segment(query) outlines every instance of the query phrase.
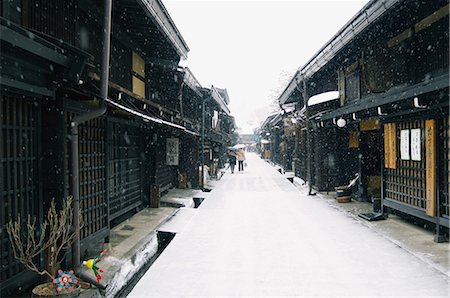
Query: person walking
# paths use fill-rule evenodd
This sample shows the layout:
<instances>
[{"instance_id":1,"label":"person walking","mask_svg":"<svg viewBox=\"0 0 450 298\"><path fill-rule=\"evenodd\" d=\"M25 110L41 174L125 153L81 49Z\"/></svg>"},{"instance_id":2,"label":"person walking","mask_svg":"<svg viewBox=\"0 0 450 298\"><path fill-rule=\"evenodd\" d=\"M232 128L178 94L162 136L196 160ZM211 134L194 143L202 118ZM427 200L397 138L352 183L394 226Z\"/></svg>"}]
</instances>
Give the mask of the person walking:
<instances>
[{"instance_id":1,"label":"person walking","mask_svg":"<svg viewBox=\"0 0 450 298\"><path fill-rule=\"evenodd\" d=\"M246 158L245 159L245 154L243 150L244 149L238 149L238 151L236 152L238 163L238 171L243 171L244 169L244 162Z\"/></svg>"},{"instance_id":2,"label":"person walking","mask_svg":"<svg viewBox=\"0 0 450 298\"><path fill-rule=\"evenodd\" d=\"M234 173L234 169L236 164L236 158L237 156L235 152L231 150L229 150L228 154L229 164L231 171L231 173Z\"/></svg>"}]
</instances>

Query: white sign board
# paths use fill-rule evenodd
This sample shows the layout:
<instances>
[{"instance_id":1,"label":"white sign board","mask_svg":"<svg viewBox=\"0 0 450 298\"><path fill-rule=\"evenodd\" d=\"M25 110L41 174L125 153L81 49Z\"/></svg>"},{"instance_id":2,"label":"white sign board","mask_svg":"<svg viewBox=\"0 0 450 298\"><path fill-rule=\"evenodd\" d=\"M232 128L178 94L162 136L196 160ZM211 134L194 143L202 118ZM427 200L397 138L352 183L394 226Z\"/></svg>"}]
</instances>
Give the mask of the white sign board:
<instances>
[{"instance_id":1,"label":"white sign board","mask_svg":"<svg viewBox=\"0 0 450 298\"><path fill-rule=\"evenodd\" d=\"M415 161L421 161L421 129L419 128L417 129L412 129L411 132L411 159Z\"/></svg>"},{"instance_id":2,"label":"white sign board","mask_svg":"<svg viewBox=\"0 0 450 298\"><path fill-rule=\"evenodd\" d=\"M409 160L410 158L409 150L410 142L410 131L408 130L401 130L400 138L400 142L401 158L403 160Z\"/></svg>"},{"instance_id":3,"label":"white sign board","mask_svg":"<svg viewBox=\"0 0 450 298\"><path fill-rule=\"evenodd\" d=\"M177 138L167 138L166 143L166 165L178 165L179 163L179 139Z\"/></svg>"}]
</instances>

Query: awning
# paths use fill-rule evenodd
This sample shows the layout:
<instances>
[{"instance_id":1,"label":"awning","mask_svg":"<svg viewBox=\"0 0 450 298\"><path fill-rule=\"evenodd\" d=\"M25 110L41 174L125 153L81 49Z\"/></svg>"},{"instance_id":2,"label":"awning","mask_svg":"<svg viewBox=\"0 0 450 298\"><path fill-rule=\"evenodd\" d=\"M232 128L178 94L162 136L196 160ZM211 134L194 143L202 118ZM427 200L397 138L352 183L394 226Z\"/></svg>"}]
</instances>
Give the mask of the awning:
<instances>
[{"instance_id":1,"label":"awning","mask_svg":"<svg viewBox=\"0 0 450 298\"><path fill-rule=\"evenodd\" d=\"M116 102L108 98L106 101L109 104L117 108L127 112L142 119L144 121L149 121L160 124L169 126L174 128L179 129L187 133L197 136L201 135L200 134L196 132L189 130L182 126L171 122L148 115L146 115L141 112L132 109Z\"/></svg>"},{"instance_id":2,"label":"awning","mask_svg":"<svg viewBox=\"0 0 450 298\"><path fill-rule=\"evenodd\" d=\"M339 97L339 91L327 91L329 92L324 92L313 96L309 98L308 102L308 106L311 106L327 102L338 99Z\"/></svg>"},{"instance_id":3,"label":"awning","mask_svg":"<svg viewBox=\"0 0 450 298\"><path fill-rule=\"evenodd\" d=\"M325 114L319 117L318 120L325 120L335 118L343 115L357 112L396 102L402 100L438 90L449 87L449 73L430 79L415 85L402 88L394 88L382 94L375 94L353 103Z\"/></svg>"}]
</instances>

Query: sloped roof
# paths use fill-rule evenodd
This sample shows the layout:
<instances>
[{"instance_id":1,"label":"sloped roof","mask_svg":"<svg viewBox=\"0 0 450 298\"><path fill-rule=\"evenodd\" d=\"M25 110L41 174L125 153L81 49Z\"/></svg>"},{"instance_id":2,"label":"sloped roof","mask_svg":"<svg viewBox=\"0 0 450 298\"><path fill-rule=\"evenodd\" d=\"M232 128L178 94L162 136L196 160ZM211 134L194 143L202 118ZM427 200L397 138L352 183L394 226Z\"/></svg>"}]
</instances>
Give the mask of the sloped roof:
<instances>
[{"instance_id":1,"label":"sloped roof","mask_svg":"<svg viewBox=\"0 0 450 298\"><path fill-rule=\"evenodd\" d=\"M201 85L195 77L191 71L188 67L186 67L182 70L184 74L183 79L184 83L190 87L197 95L202 96L201 90L202 86Z\"/></svg>"},{"instance_id":2,"label":"sloped roof","mask_svg":"<svg viewBox=\"0 0 450 298\"><path fill-rule=\"evenodd\" d=\"M299 68L278 99L280 104L287 103L299 84L301 82L306 78L310 77L316 72L330 61L341 50L351 42L354 38L375 21L383 14L401 1L399 0L371 0L333 36L316 54L311 57L305 65Z\"/></svg>"},{"instance_id":3,"label":"sloped roof","mask_svg":"<svg viewBox=\"0 0 450 298\"><path fill-rule=\"evenodd\" d=\"M227 90L225 89L217 88L216 86L216 89L224 100L227 105L230 103L229 96Z\"/></svg>"},{"instance_id":4,"label":"sloped roof","mask_svg":"<svg viewBox=\"0 0 450 298\"><path fill-rule=\"evenodd\" d=\"M181 34L164 6L160 0L121 0L114 2L113 8L114 23L120 24L126 31L126 35L131 36L133 41L137 41L145 47L141 50L151 58L158 58L168 60L174 60L174 54L186 60L189 49ZM97 0L100 6L103 1Z\"/></svg>"},{"instance_id":5,"label":"sloped roof","mask_svg":"<svg viewBox=\"0 0 450 298\"><path fill-rule=\"evenodd\" d=\"M212 85L210 90L211 92L211 96L218 104L224 112L228 115L231 113L224 98L222 97L220 92L213 86Z\"/></svg>"}]
</instances>

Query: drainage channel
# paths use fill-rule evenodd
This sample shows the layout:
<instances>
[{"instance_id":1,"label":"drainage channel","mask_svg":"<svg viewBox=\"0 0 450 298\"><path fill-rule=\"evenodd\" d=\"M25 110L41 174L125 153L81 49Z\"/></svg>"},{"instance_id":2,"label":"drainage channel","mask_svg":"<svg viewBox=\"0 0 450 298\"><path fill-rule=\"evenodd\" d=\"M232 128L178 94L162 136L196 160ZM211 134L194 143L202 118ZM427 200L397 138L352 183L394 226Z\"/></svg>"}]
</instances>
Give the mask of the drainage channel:
<instances>
[{"instance_id":1,"label":"drainage channel","mask_svg":"<svg viewBox=\"0 0 450 298\"><path fill-rule=\"evenodd\" d=\"M160 202L160 206L163 207L167 207L180 208L185 207L185 205L181 203L171 202ZM198 208L205 199L206 198L198 197L194 197L193 199L194 203L194 207L192 208Z\"/></svg>"},{"instance_id":2,"label":"drainage channel","mask_svg":"<svg viewBox=\"0 0 450 298\"><path fill-rule=\"evenodd\" d=\"M158 243L158 247L157 251L139 270L127 283L124 287L123 287L116 293L114 297L126 297L131 291L152 265L173 239L176 234L169 232L158 231L157 234Z\"/></svg>"}]
</instances>

